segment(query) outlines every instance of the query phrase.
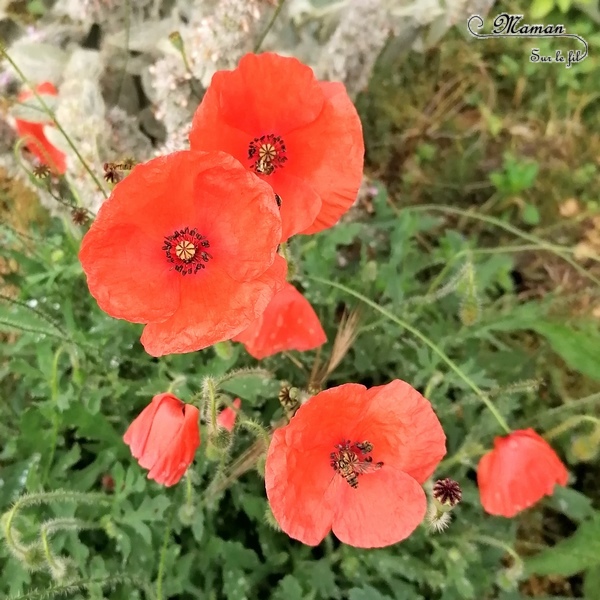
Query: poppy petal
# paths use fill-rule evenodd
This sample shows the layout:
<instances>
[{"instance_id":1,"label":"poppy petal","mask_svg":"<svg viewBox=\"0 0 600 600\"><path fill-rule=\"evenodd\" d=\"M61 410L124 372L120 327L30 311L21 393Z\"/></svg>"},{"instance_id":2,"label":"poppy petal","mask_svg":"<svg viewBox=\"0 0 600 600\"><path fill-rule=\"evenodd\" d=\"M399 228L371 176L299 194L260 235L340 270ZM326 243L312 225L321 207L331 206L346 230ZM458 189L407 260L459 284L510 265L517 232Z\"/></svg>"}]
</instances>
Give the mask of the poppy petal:
<instances>
[{"instance_id":1,"label":"poppy petal","mask_svg":"<svg viewBox=\"0 0 600 600\"><path fill-rule=\"evenodd\" d=\"M156 414L151 426L142 456L138 460L141 467L148 469L152 469L164 454L168 453L177 440L182 424L182 413L183 403L171 396L161 403L159 409Z\"/></svg>"},{"instance_id":2,"label":"poppy petal","mask_svg":"<svg viewBox=\"0 0 600 600\"><path fill-rule=\"evenodd\" d=\"M493 450L485 454L480 460L477 471L477 478L482 504L487 513L511 518L523 510L532 506L546 495L553 495L555 485L566 485L568 478L568 471L549 444L532 429L514 431L505 437L496 437Z\"/></svg>"},{"instance_id":3,"label":"poppy petal","mask_svg":"<svg viewBox=\"0 0 600 600\"><path fill-rule=\"evenodd\" d=\"M329 444L319 444L307 449L289 446L288 433L283 427L274 432L267 455L265 477L266 492L273 515L283 531L291 537L311 546L319 544L331 529L334 507L331 503L332 499L326 492L336 475L328 462Z\"/></svg>"},{"instance_id":4,"label":"poppy petal","mask_svg":"<svg viewBox=\"0 0 600 600\"><path fill-rule=\"evenodd\" d=\"M245 281L261 276L273 262L281 236L281 218L273 190L270 185L251 172L243 168L238 161L220 152L215 154L219 162L204 172L202 178L198 178L194 192L198 200L196 205L198 228L206 231L210 244L210 253L213 257L209 266L218 265L232 278L238 281Z\"/></svg>"},{"instance_id":5,"label":"poppy petal","mask_svg":"<svg viewBox=\"0 0 600 600\"><path fill-rule=\"evenodd\" d=\"M281 199L282 236L280 241L285 242L293 235L300 232L314 222L322 207L322 200L318 193L306 179L300 176L296 176L286 169L279 172L267 179Z\"/></svg>"},{"instance_id":6,"label":"poppy petal","mask_svg":"<svg viewBox=\"0 0 600 600\"><path fill-rule=\"evenodd\" d=\"M276 255L272 266L258 278L248 282L236 282L224 272L219 271L216 267L208 268L195 279L188 279L177 310L171 317L164 321L147 324L141 337L141 341L146 351L153 356L196 351L232 337L244 329L263 312L273 296L283 285L288 264L280 255Z\"/></svg>"},{"instance_id":7,"label":"poppy petal","mask_svg":"<svg viewBox=\"0 0 600 600\"><path fill-rule=\"evenodd\" d=\"M235 337L232 341L243 342L247 351L255 358L259 360L277 353L290 350L305 351L318 347L327 341L326 335L314 310L306 298L290 283L286 283L283 289L275 295L260 318L253 322L250 326Z\"/></svg>"},{"instance_id":8,"label":"poppy petal","mask_svg":"<svg viewBox=\"0 0 600 600\"><path fill-rule=\"evenodd\" d=\"M241 406L241 400L237 397L233 402L233 407L227 406L221 411L217 417L217 425L225 429L230 432L234 430L235 422L237 417L237 413Z\"/></svg>"},{"instance_id":9,"label":"poppy petal","mask_svg":"<svg viewBox=\"0 0 600 600\"><path fill-rule=\"evenodd\" d=\"M377 439L376 459L395 466L414 478L417 482L422 483L431 475L446 452L444 431L430 403L420 393L407 383L401 380L395 380L386 385L373 387L368 390L370 401L365 419L366 427L362 432L364 439Z\"/></svg>"},{"instance_id":10,"label":"poppy petal","mask_svg":"<svg viewBox=\"0 0 600 600\"><path fill-rule=\"evenodd\" d=\"M148 237L141 229L128 225L124 225L112 219L92 226L82 241L79 257L86 275L90 292L102 309L113 317L141 323L166 319L174 313L179 302L180 284L179 274L174 272L170 263L165 260L165 253L159 240Z\"/></svg>"},{"instance_id":11,"label":"poppy petal","mask_svg":"<svg viewBox=\"0 0 600 600\"><path fill-rule=\"evenodd\" d=\"M336 508L332 528L333 532L343 543L362 548L378 548L396 543L408 537L422 521L426 513L427 503L425 492L416 480L406 473L393 467L388 468L384 465L378 473L362 475L355 490L339 477L336 492Z\"/></svg>"},{"instance_id":12,"label":"poppy petal","mask_svg":"<svg viewBox=\"0 0 600 600\"><path fill-rule=\"evenodd\" d=\"M295 130L286 136L286 142L290 155L289 167L286 163L286 173L305 177L322 200L320 211L312 224L300 232L304 234L312 234L333 226L355 201L362 181L364 157L364 145L361 122L355 107L347 94L343 85L338 83L329 83L324 87L332 93L319 118L308 126ZM326 140L336 140L329 145ZM297 147L301 152L293 152Z\"/></svg>"},{"instance_id":13,"label":"poppy petal","mask_svg":"<svg viewBox=\"0 0 600 600\"><path fill-rule=\"evenodd\" d=\"M198 428L199 411L194 405L184 404L182 408L184 416L183 422L174 440L154 464L148 475L148 479L153 479L158 483L168 487L178 482L193 461L195 453L200 443L199 426Z\"/></svg>"},{"instance_id":14,"label":"poppy petal","mask_svg":"<svg viewBox=\"0 0 600 600\"><path fill-rule=\"evenodd\" d=\"M143 455L152 424L161 404L171 394L160 394L154 397L152 401L131 424L124 435L123 440L128 445L134 458L138 459Z\"/></svg>"},{"instance_id":15,"label":"poppy petal","mask_svg":"<svg viewBox=\"0 0 600 600\"><path fill-rule=\"evenodd\" d=\"M279 136L313 121L321 112L324 101L324 94L311 68L292 57L285 57L273 53L247 54L240 60L237 69L230 71L218 71L213 77L203 101L218 101L222 120L231 126L246 132L251 136L248 143L257 135L273 133ZM190 139L192 146L197 135L201 135L201 122L194 117ZM210 98L213 94L217 99Z\"/></svg>"}]
</instances>

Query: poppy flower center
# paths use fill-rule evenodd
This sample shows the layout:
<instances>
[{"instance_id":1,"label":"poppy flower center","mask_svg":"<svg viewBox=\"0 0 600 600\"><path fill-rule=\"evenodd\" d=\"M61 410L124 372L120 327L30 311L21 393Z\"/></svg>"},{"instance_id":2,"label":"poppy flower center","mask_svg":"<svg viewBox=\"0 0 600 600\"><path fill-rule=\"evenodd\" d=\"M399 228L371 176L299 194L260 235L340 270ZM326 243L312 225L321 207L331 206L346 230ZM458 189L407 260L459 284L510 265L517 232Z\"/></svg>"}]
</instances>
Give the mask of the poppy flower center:
<instances>
[{"instance_id":1,"label":"poppy flower center","mask_svg":"<svg viewBox=\"0 0 600 600\"><path fill-rule=\"evenodd\" d=\"M267 175L271 175L277 167L281 167L287 161L285 144L281 137L273 134L267 134L253 140L250 142L248 150L248 159L254 161L251 167L257 174Z\"/></svg>"},{"instance_id":2,"label":"poppy flower center","mask_svg":"<svg viewBox=\"0 0 600 600\"><path fill-rule=\"evenodd\" d=\"M163 247L167 260L174 264L174 269L184 275L190 274L195 274L206 266L205 265L212 257L205 249L210 247L209 241L195 229L190 229L187 226L185 229L177 230L171 235L165 237Z\"/></svg>"},{"instance_id":3,"label":"poppy flower center","mask_svg":"<svg viewBox=\"0 0 600 600\"><path fill-rule=\"evenodd\" d=\"M331 465L335 472L344 478L349 485L355 489L358 487L358 476L367 473L372 473L382 468L383 462L374 463L370 454L373 450L373 444L367 441L353 443L349 440L335 446L337 451L330 453Z\"/></svg>"}]
</instances>

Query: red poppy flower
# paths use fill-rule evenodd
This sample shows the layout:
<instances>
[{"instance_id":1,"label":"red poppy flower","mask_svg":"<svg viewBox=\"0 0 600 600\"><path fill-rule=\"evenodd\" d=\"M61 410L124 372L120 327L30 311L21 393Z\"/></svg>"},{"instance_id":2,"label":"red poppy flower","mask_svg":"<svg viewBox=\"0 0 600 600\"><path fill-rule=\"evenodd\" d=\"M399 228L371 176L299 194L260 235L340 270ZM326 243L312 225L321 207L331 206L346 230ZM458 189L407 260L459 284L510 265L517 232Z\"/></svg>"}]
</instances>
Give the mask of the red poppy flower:
<instances>
[{"instance_id":1,"label":"red poppy flower","mask_svg":"<svg viewBox=\"0 0 600 600\"><path fill-rule=\"evenodd\" d=\"M141 340L147 352L153 356L194 351L230 338L244 329L263 312L273 296L284 284L287 267L285 260L276 252L281 233L281 221L272 189L227 154L183 151L151 160L135 167L127 177L115 186L110 197L101 207L96 219L83 239L79 256L92 294L102 309L113 317L146 324Z\"/></svg>"},{"instance_id":2,"label":"red poppy flower","mask_svg":"<svg viewBox=\"0 0 600 600\"><path fill-rule=\"evenodd\" d=\"M355 201L362 178L364 151L361 123L355 108L341 83L319 82L311 69L294 58L283 57L272 53L244 55L235 71L217 71L194 116L190 136L190 148L200 150L221 150L231 154L269 183L280 198L283 227L282 241L297 233L313 233L333 226Z\"/></svg>"},{"instance_id":3,"label":"red poppy flower","mask_svg":"<svg viewBox=\"0 0 600 600\"><path fill-rule=\"evenodd\" d=\"M293 285L286 283L283 289L274 296L264 313L245 330L232 339L244 344L249 354L259 360L277 353L289 350L305 351L318 347L327 341L326 335L311 305Z\"/></svg>"},{"instance_id":4,"label":"red poppy flower","mask_svg":"<svg viewBox=\"0 0 600 600\"><path fill-rule=\"evenodd\" d=\"M241 400L237 397L233 402L233 406L235 409L231 407L227 407L222 410L217 417L217 425L225 429L230 432L232 432L235 424L237 413L241 406Z\"/></svg>"},{"instance_id":5,"label":"red poppy flower","mask_svg":"<svg viewBox=\"0 0 600 600\"><path fill-rule=\"evenodd\" d=\"M395 380L388 384L368 389L358 384L345 384L320 393L301 406L288 425L275 431L267 454L266 465L266 491L273 514L283 531L292 537L308 545L318 545L331 529L342 542L359 547L381 547L393 544L409 536L425 516L427 501L421 485L433 472L445 453L445 434L429 402L406 382Z\"/></svg>"},{"instance_id":6,"label":"red poppy flower","mask_svg":"<svg viewBox=\"0 0 600 600\"><path fill-rule=\"evenodd\" d=\"M15 119L15 126L19 137L26 138L26 148L39 159L42 164L46 165L59 174L64 174L66 171L66 155L52 144L47 138L44 131L45 127L52 125L52 121L49 119L44 122L32 122L20 119ZM48 81L36 86L36 92L41 95L47 95L56 96L58 92L53 84ZM24 102L35 96L31 90L24 90L18 97L18 102Z\"/></svg>"},{"instance_id":7,"label":"red poppy flower","mask_svg":"<svg viewBox=\"0 0 600 600\"><path fill-rule=\"evenodd\" d=\"M529 429L515 431L504 437L496 437L494 441L494 449L483 456L478 465L477 478L480 494L481 502L486 512L495 515L513 517L519 512L533 505L546 495L552 495L555 485L566 485L568 477L567 469L547 442L533 430Z\"/></svg>"},{"instance_id":8,"label":"red poppy flower","mask_svg":"<svg viewBox=\"0 0 600 600\"><path fill-rule=\"evenodd\" d=\"M178 482L193 461L195 453L200 443L199 420L199 410L193 405L184 403L170 393L163 393L155 396L152 401L132 423L123 438L134 456L142 467L149 470L148 477L165 486L170 486Z\"/></svg>"}]
</instances>

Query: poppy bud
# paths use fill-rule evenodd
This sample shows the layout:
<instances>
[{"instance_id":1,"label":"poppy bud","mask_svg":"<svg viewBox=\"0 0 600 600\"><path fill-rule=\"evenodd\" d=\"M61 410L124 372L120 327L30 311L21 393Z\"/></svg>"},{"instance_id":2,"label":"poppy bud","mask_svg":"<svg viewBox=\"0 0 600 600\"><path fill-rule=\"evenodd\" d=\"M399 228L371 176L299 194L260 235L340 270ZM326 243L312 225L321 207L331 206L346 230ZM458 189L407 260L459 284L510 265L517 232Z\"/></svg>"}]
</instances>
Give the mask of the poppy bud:
<instances>
[{"instance_id":1,"label":"poppy bud","mask_svg":"<svg viewBox=\"0 0 600 600\"><path fill-rule=\"evenodd\" d=\"M233 431L235 424L237 413L241 406L241 400L237 397L233 402L233 407L227 407L222 410L217 417L217 423L218 427L224 429L230 433Z\"/></svg>"},{"instance_id":2,"label":"poppy bud","mask_svg":"<svg viewBox=\"0 0 600 600\"><path fill-rule=\"evenodd\" d=\"M42 570L46 565L46 559L42 545L38 542L35 542L27 547L22 555L22 559L27 569L32 572Z\"/></svg>"},{"instance_id":3,"label":"poppy bud","mask_svg":"<svg viewBox=\"0 0 600 600\"><path fill-rule=\"evenodd\" d=\"M198 423L199 411L195 406L183 402L169 393L164 393L155 396L152 401L132 423L123 438L126 444L130 446L132 454L143 468L149 469L148 478L166 486L170 486L178 482L192 462L196 451L200 443L200 435Z\"/></svg>"}]
</instances>

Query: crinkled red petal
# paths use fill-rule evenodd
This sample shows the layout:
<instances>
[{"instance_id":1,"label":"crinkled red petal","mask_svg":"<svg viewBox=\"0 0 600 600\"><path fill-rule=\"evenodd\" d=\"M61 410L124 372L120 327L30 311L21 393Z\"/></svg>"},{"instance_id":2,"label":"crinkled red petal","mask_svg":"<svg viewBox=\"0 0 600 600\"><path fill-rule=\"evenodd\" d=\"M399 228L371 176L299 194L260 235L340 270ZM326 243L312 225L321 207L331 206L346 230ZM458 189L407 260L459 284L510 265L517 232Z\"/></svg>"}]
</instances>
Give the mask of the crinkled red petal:
<instances>
[{"instance_id":1,"label":"crinkled red petal","mask_svg":"<svg viewBox=\"0 0 600 600\"><path fill-rule=\"evenodd\" d=\"M147 324L140 339L147 352L153 356L196 351L207 347L218 342L230 339L246 327L264 311L273 296L284 284L288 265L281 256L276 255L272 266L259 277L251 281L239 282L232 279L223 271L215 269L211 264L196 277L190 277L186 279L177 311L165 321Z\"/></svg>"},{"instance_id":2,"label":"crinkled red petal","mask_svg":"<svg viewBox=\"0 0 600 600\"><path fill-rule=\"evenodd\" d=\"M259 360L277 353L290 350L305 351L313 349L325 343L327 339L320 322L313 308L303 295L292 284L286 283L283 289L275 295L261 317L252 323L249 328L237 335L233 340L244 343L248 353Z\"/></svg>"}]
</instances>

